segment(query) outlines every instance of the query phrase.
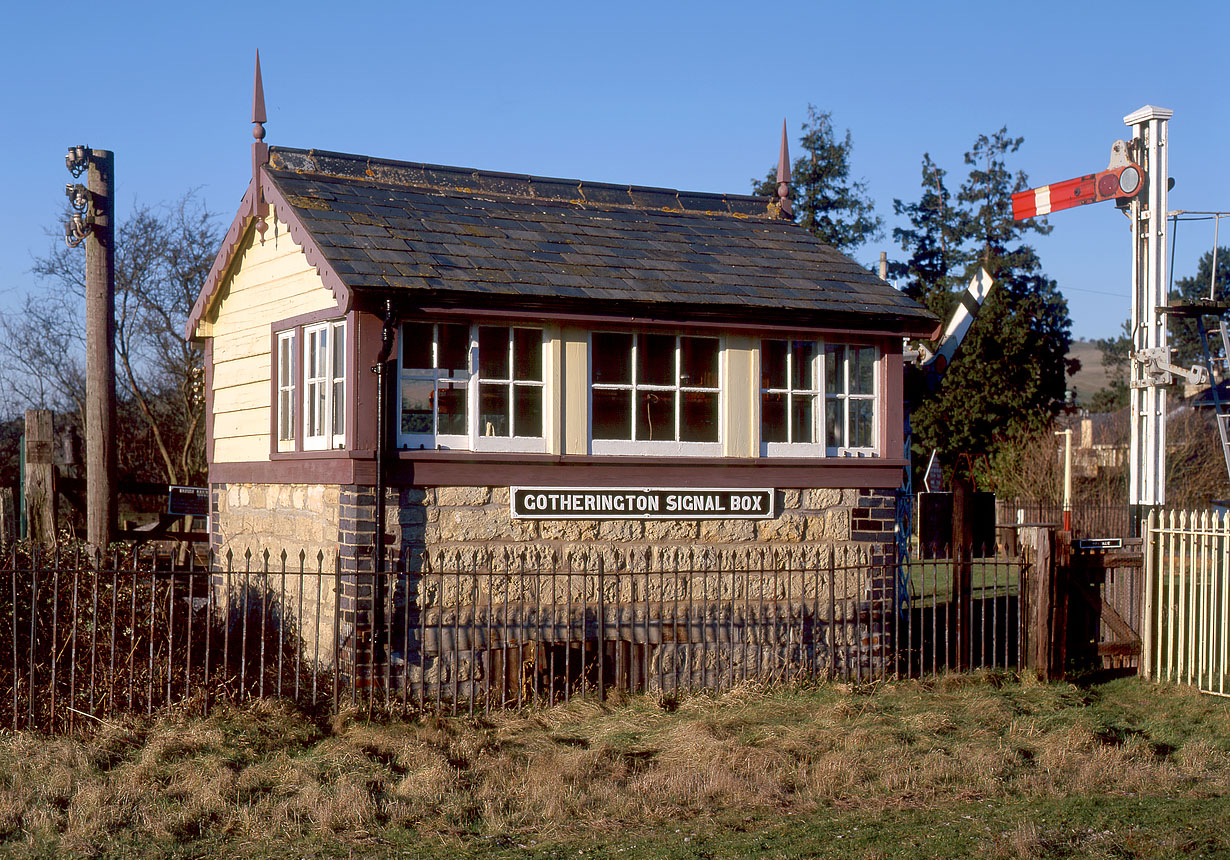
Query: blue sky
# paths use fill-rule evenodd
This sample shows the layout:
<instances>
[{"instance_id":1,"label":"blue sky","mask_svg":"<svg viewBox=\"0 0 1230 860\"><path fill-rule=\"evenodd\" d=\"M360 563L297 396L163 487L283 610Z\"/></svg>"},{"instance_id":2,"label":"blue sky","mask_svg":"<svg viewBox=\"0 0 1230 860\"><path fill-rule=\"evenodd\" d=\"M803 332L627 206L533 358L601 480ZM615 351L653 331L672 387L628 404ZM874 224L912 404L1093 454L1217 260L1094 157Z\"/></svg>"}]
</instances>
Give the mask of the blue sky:
<instances>
[{"instance_id":1,"label":"blue sky","mask_svg":"<svg viewBox=\"0 0 1230 860\"><path fill-rule=\"evenodd\" d=\"M1171 209L1230 210L1224 47L1230 11L1216 2L834 3L324 3L109 4L100 16L49 4L20 4L4 14L0 143L7 203L0 212L0 308L13 307L32 285L31 259L47 250L63 204L64 150L76 142L115 151L119 208L177 200L190 187L229 224L250 175L250 101L254 50L261 51L269 119L267 143L518 172L742 194L775 163L783 117L795 141L809 103L832 112L835 125L854 134L853 171L863 179L891 230L893 198L918 198L922 154L929 151L956 188L966 171L962 158L978 135L1005 127L1026 141L1011 163L1038 185L1104 169L1114 140L1129 135L1121 117L1148 103L1170 108ZM1127 220L1108 203L1052 215L1053 234L1035 240L1045 269L1068 298L1076 337L1113 336L1129 312L1130 249ZM1178 235L1176 276L1188 275L1213 241L1211 225L1192 225ZM887 235L855 254L865 262L902 253Z\"/></svg>"}]
</instances>

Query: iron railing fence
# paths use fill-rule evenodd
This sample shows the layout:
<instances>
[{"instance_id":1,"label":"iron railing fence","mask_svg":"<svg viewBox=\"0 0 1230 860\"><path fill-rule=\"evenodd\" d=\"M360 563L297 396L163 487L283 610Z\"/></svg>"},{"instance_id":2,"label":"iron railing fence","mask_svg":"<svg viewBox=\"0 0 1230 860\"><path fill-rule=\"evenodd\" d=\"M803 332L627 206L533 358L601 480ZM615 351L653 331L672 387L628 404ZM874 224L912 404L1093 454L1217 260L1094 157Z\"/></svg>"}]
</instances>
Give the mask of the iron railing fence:
<instances>
[{"instance_id":1,"label":"iron railing fence","mask_svg":"<svg viewBox=\"0 0 1230 860\"><path fill-rule=\"evenodd\" d=\"M259 566L252 557L211 571L192 560L153 550L90 555L79 548L9 553L0 575L0 694L9 713L0 725L60 732L126 715L150 715L165 706L193 702L207 713L214 700L283 695L307 705L321 705L335 694L333 641L319 637L307 640L289 621L297 610L305 620L330 598L333 576L325 571L323 554L314 559L282 557L276 566L266 557Z\"/></svg>"},{"instance_id":2,"label":"iron railing fence","mask_svg":"<svg viewBox=\"0 0 1230 860\"><path fill-rule=\"evenodd\" d=\"M1130 506L1122 503L1078 501L1072 504L1072 531L1080 537L1105 538L1132 538L1132 514ZM1046 500L1028 500L996 498L996 523L1005 526L1021 523L1047 523L1059 526L1063 523L1063 503Z\"/></svg>"},{"instance_id":3,"label":"iron railing fence","mask_svg":"<svg viewBox=\"0 0 1230 860\"><path fill-rule=\"evenodd\" d=\"M1141 665L1146 677L1191 685L1208 694L1230 695L1230 514L1208 512L1150 511L1146 522L1144 554L1145 570Z\"/></svg>"},{"instance_id":4,"label":"iron railing fence","mask_svg":"<svg viewBox=\"0 0 1230 860\"><path fill-rule=\"evenodd\" d=\"M11 554L0 579L0 695L8 726L62 732L127 715L148 715L171 704L207 711L217 702L276 696L327 711L353 706L403 711L476 712L604 696L614 690L672 695L729 688L740 683L833 679L862 682L982 667L1017 668L1022 652L1019 598L1025 568L1017 560L930 561L901 565L834 564L831 554L753 550L731 557L700 548L667 553L456 552L414 556L370 574L338 574L333 558L261 554L218 558L209 570L153 552L89 557L81 553Z\"/></svg>"},{"instance_id":5,"label":"iron railing fence","mask_svg":"<svg viewBox=\"0 0 1230 860\"><path fill-rule=\"evenodd\" d=\"M865 682L965 668L1018 667L1021 653L1018 599L1023 569L1018 560L930 561L904 565L834 565L818 553L755 551L729 566L706 551L689 549L664 560L633 553L610 562L602 556L545 557L432 556L419 578L420 602L408 593L402 605L422 606L401 629L404 653L417 655L419 665L406 664L402 680L386 677L384 689L409 691L420 707L474 710L569 700L573 695L602 695L609 689L667 694L726 689L743 682L830 679ZM960 601L955 577L965 570L970 584Z\"/></svg>"}]
</instances>

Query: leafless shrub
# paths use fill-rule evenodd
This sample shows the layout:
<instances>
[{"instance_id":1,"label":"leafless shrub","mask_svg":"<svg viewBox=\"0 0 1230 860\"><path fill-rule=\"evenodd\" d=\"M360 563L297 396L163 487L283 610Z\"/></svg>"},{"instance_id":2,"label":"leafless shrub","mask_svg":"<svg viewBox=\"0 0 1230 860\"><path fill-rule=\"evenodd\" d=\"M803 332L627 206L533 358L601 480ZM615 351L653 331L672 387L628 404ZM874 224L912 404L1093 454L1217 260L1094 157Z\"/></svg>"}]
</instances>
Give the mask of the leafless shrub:
<instances>
[{"instance_id":1,"label":"leafless shrub","mask_svg":"<svg viewBox=\"0 0 1230 860\"><path fill-rule=\"evenodd\" d=\"M1166 423L1167 471L1167 505L1178 508L1201 509L1209 507L1214 500L1230 498L1230 483L1213 412L1182 405L1171 411ZM1044 432L1005 440L993 458L983 478L1001 498L1024 499L1057 504L1062 502L1064 442L1052 426ZM1126 411L1107 417L1097 429L1095 442L1104 454L1096 450L1081 450L1079 428L1075 434L1073 503L1128 504L1129 429Z\"/></svg>"},{"instance_id":2,"label":"leafless shrub","mask_svg":"<svg viewBox=\"0 0 1230 860\"><path fill-rule=\"evenodd\" d=\"M224 589L207 569L180 566L173 555L120 548L97 558L78 545L68 544L47 550L21 542L10 548L0 567L0 725L62 731L80 725L103 726L126 715L147 714L176 702L203 708L207 700L238 699L293 690L331 690L330 675L308 658L289 605L275 592L277 578L245 573L224 579Z\"/></svg>"}]
</instances>

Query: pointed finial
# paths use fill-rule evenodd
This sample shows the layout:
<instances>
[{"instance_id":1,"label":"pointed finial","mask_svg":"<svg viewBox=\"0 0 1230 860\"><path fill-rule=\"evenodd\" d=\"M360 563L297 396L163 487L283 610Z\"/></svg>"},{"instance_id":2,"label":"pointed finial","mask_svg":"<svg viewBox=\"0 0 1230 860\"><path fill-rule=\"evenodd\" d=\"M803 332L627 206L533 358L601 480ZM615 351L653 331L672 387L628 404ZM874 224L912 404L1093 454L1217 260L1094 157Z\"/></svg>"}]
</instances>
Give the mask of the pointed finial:
<instances>
[{"instance_id":1,"label":"pointed finial","mask_svg":"<svg viewBox=\"0 0 1230 860\"><path fill-rule=\"evenodd\" d=\"M263 124L267 121L266 114L259 53L257 49L256 55L252 113L253 137L258 141L262 141L265 136L265 130Z\"/></svg>"},{"instance_id":2,"label":"pointed finial","mask_svg":"<svg viewBox=\"0 0 1230 860\"><path fill-rule=\"evenodd\" d=\"M777 175L777 193L780 212L786 217L793 217L791 204L789 199L791 178L787 134L787 123L783 118L781 145Z\"/></svg>"},{"instance_id":3,"label":"pointed finial","mask_svg":"<svg viewBox=\"0 0 1230 860\"><path fill-rule=\"evenodd\" d=\"M260 167L269 163L269 147L264 143L266 115L259 51L256 55L252 111L252 133L254 140L252 147L252 180L253 184L250 215L256 219L255 227L263 244L267 226L265 219L270 212L261 188Z\"/></svg>"}]
</instances>

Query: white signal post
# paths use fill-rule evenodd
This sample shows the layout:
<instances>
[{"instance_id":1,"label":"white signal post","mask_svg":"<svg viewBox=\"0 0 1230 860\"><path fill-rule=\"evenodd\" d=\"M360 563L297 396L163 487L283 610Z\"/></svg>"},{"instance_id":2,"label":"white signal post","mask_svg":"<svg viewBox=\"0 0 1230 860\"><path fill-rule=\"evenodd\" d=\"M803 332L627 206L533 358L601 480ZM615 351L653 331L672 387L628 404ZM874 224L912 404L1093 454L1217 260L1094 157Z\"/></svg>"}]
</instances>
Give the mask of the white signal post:
<instances>
[{"instance_id":1,"label":"white signal post","mask_svg":"<svg viewBox=\"0 0 1230 860\"><path fill-rule=\"evenodd\" d=\"M1131 427L1129 501L1133 506L1154 507L1165 504L1166 438L1165 430L1166 388L1178 376L1196 384L1207 381L1207 372L1198 367L1186 369L1171 364L1164 311L1167 302L1166 261L1169 175L1167 145L1168 123L1174 111L1149 104L1123 118L1132 131L1131 142L1118 141L1112 146L1111 163L1105 171L1013 194L1013 218L1019 220L1044 215L1067 208L1114 198L1127 205L1132 235L1132 274L1130 390Z\"/></svg>"},{"instance_id":2,"label":"white signal post","mask_svg":"<svg viewBox=\"0 0 1230 860\"><path fill-rule=\"evenodd\" d=\"M1166 434L1165 429L1166 385L1172 382L1165 317L1159 311L1167 302L1165 270L1166 265L1168 194L1167 124L1174 111L1149 105L1124 117L1124 123L1132 129L1133 154L1145 171L1145 194L1132 198L1129 209L1133 241L1132 274L1133 287L1131 313L1133 351L1130 382L1131 431L1130 440L1130 503L1147 507L1161 506L1165 501Z\"/></svg>"}]
</instances>

